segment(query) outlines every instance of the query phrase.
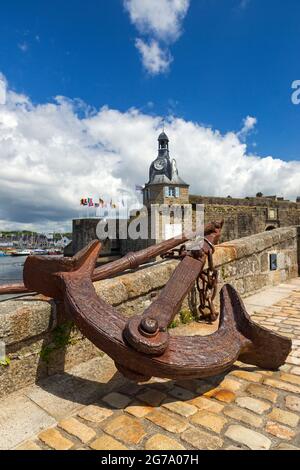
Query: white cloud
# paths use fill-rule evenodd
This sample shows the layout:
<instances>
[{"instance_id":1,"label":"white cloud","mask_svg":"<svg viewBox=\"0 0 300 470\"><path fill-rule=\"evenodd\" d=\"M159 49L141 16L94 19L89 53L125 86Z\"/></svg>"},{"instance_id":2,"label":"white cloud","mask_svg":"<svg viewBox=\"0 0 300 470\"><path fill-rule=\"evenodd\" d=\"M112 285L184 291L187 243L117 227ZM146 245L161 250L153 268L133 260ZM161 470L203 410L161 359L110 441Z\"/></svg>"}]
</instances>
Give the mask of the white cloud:
<instances>
[{"instance_id":1,"label":"white cloud","mask_svg":"<svg viewBox=\"0 0 300 470\"><path fill-rule=\"evenodd\" d=\"M8 86L5 103L0 108L0 229L23 227L37 228L49 231L60 227L70 229L71 218L79 216L79 201L81 197L101 197L109 201L116 198L124 189L134 200L135 194L135 185L147 182L149 165L156 156L157 137L162 119L133 109L124 112L106 107L91 112L81 101L74 101L61 97L50 103L34 105L29 98L11 91ZM172 117L166 126L170 141L171 156L177 159L180 175L189 183L193 194L242 196L253 195L260 191L266 194L279 194L293 199L299 194L300 162L288 162L270 157L262 158L250 154L238 131L224 134L196 123ZM253 128L254 122L246 118L245 125Z\"/></svg>"},{"instance_id":2,"label":"white cloud","mask_svg":"<svg viewBox=\"0 0 300 470\"><path fill-rule=\"evenodd\" d=\"M0 105L4 105L6 102L6 80L4 76L0 73Z\"/></svg>"},{"instance_id":3,"label":"white cloud","mask_svg":"<svg viewBox=\"0 0 300 470\"><path fill-rule=\"evenodd\" d=\"M128 11L131 21L136 27L140 34L147 37L147 42L141 39L136 39L136 46L141 54L143 65L148 72L153 75L166 72L172 60L171 54L167 47L178 39L182 31L182 23L187 13L190 4L190 0L123 0L125 8Z\"/></svg>"},{"instance_id":4,"label":"white cloud","mask_svg":"<svg viewBox=\"0 0 300 470\"><path fill-rule=\"evenodd\" d=\"M253 131L257 123L257 118L251 116L247 116L243 121L243 126L239 133L238 134L241 139L246 139L246 138L251 131Z\"/></svg>"},{"instance_id":5,"label":"white cloud","mask_svg":"<svg viewBox=\"0 0 300 470\"><path fill-rule=\"evenodd\" d=\"M132 22L141 34L148 34L162 40L169 42L172 42L179 38L181 31L182 22L189 8L190 0L124 0L125 7L129 13Z\"/></svg>"},{"instance_id":6,"label":"white cloud","mask_svg":"<svg viewBox=\"0 0 300 470\"><path fill-rule=\"evenodd\" d=\"M135 44L140 53L142 58L142 62L146 70L152 75L163 73L167 71L173 59L169 51L170 50L163 50L157 41L153 40L148 44L141 39L137 38Z\"/></svg>"}]
</instances>

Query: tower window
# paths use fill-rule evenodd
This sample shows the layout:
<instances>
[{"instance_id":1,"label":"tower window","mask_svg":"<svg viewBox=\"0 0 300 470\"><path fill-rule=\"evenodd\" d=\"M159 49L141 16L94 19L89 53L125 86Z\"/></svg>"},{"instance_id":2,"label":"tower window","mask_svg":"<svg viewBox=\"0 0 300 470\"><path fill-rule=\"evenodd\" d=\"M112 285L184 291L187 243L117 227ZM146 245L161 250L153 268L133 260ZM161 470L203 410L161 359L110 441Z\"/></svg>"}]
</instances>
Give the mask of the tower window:
<instances>
[{"instance_id":1,"label":"tower window","mask_svg":"<svg viewBox=\"0 0 300 470\"><path fill-rule=\"evenodd\" d=\"M171 187L165 187L165 197L169 197L176 198L180 196L180 190L179 188Z\"/></svg>"}]
</instances>

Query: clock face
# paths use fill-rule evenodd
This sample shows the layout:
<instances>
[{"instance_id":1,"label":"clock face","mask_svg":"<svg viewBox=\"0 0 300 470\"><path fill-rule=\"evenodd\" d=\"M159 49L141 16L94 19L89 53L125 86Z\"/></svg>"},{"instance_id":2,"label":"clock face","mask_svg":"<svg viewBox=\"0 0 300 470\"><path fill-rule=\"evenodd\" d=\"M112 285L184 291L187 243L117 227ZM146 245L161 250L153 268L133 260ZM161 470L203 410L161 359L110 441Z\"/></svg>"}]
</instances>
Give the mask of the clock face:
<instances>
[{"instance_id":1,"label":"clock face","mask_svg":"<svg viewBox=\"0 0 300 470\"><path fill-rule=\"evenodd\" d=\"M159 159L154 162L154 168L159 171L163 169L165 167L165 163L164 159Z\"/></svg>"}]
</instances>

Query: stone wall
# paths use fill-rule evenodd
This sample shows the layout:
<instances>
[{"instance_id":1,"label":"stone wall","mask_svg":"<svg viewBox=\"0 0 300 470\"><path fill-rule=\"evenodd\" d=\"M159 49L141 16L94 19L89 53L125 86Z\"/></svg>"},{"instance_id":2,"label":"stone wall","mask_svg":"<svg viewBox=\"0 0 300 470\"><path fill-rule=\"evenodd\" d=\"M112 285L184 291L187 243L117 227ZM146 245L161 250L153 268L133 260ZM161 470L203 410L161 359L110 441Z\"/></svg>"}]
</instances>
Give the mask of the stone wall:
<instances>
[{"instance_id":1,"label":"stone wall","mask_svg":"<svg viewBox=\"0 0 300 470\"><path fill-rule=\"evenodd\" d=\"M225 221L221 241L230 241L276 228L294 226L300 225L300 203L282 200L278 200L276 197L246 198L230 198L218 197L190 196L189 200L194 211L197 204L204 204L205 223L222 219ZM94 239L97 238L96 231L96 226L100 219L79 219L73 221L73 245L72 243L73 255ZM123 255L129 251L134 251L145 248L150 245L144 240L123 240L119 241L117 235L117 240L107 241L102 253L106 256L119 253ZM166 204L172 204L175 200L168 198L164 198L163 186L157 185L157 193L154 198L150 202L155 206L158 200ZM175 201L180 204L186 203L185 199L188 193L188 188L181 186L181 198ZM158 235L157 240L162 239Z\"/></svg>"},{"instance_id":2,"label":"stone wall","mask_svg":"<svg viewBox=\"0 0 300 470\"><path fill-rule=\"evenodd\" d=\"M97 226L100 220L99 218L87 218L83 219L73 219L72 242L72 253L75 254L83 248L87 246L91 241L98 238L97 233ZM116 239L102 241L102 245L101 256L105 256L112 255L115 253L119 253L119 242L116 236ZM118 229L118 225L116 231L116 233Z\"/></svg>"},{"instance_id":3,"label":"stone wall","mask_svg":"<svg viewBox=\"0 0 300 470\"><path fill-rule=\"evenodd\" d=\"M300 204L295 202L279 200L276 197L272 198L265 197L257 198L231 198L217 197L195 196L190 196L190 202L195 209L196 204L204 204L205 208L205 223L217 220L224 219L225 222L222 234L222 241L226 241L233 240L262 232L272 228L300 225ZM275 218L270 218L270 211L275 211Z\"/></svg>"},{"instance_id":4,"label":"stone wall","mask_svg":"<svg viewBox=\"0 0 300 470\"><path fill-rule=\"evenodd\" d=\"M6 395L47 376L69 369L78 363L86 361L95 356L103 353L97 349L75 329L65 316L61 304L40 296L38 297L25 297L0 303L0 340L6 344L7 361L0 365L0 396ZM220 287L224 282L233 284L244 297L264 287L277 284L290 278L298 276L299 238L299 230L295 227L276 230L225 243L217 247L214 260L220 271ZM177 264L175 260L145 266L138 270L107 280L94 283L97 293L126 316L142 312L152 301L171 276ZM278 270L270 271L269 255L274 253L278 254Z\"/></svg>"}]
</instances>

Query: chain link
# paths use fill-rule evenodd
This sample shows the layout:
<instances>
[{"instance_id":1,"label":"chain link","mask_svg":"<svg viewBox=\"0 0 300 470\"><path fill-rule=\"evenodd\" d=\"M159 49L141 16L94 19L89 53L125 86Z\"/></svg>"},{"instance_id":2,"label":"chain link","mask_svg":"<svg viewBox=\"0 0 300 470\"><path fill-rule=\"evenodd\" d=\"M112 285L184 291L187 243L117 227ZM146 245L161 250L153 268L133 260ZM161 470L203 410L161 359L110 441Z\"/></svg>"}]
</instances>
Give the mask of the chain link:
<instances>
[{"instance_id":1,"label":"chain link","mask_svg":"<svg viewBox=\"0 0 300 470\"><path fill-rule=\"evenodd\" d=\"M218 275L218 271L214 268L213 259L213 254L216 248L205 238L202 239L209 245L210 249L207 256L208 262L208 268L203 270L198 277L196 281L196 287L192 289L189 295L189 302L191 310L196 314L200 314L200 320L212 322L216 321L218 317L218 313L215 308L214 301L217 293ZM179 249L173 249L172 251L168 252L161 256L164 259L182 259L189 254L195 257L199 255L200 251L189 251L186 245L182 245ZM198 290L199 304L197 307L197 292Z\"/></svg>"},{"instance_id":2,"label":"chain link","mask_svg":"<svg viewBox=\"0 0 300 470\"><path fill-rule=\"evenodd\" d=\"M208 268L202 271L198 278L196 283L200 302L198 308L200 315L200 319L204 319L212 322L218 319L218 315L214 303L217 291L218 277L218 271L214 268L213 259L213 254L211 250L208 255Z\"/></svg>"}]
</instances>

